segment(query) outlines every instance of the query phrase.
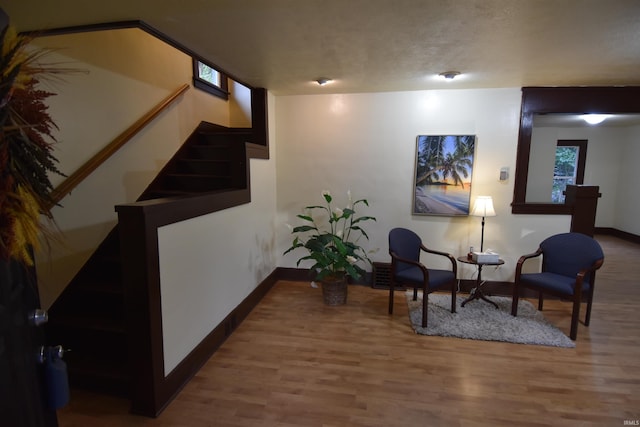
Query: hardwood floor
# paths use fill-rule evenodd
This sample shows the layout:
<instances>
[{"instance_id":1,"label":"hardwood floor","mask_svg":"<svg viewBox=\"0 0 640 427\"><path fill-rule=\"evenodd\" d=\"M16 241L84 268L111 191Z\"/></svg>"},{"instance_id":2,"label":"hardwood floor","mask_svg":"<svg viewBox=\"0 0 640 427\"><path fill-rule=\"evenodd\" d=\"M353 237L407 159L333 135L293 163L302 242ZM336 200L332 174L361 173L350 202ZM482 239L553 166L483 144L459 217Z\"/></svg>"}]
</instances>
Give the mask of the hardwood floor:
<instances>
[{"instance_id":1,"label":"hardwood floor","mask_svg":"<svg viewBox=\"0 0 640 427\"><path fill-rule=\"evenodd\" d=\"M308 283L280 281L159 417L151 419L128 414L128 404L124 400L73 390L71 403L58 413L60 427L81 426L370 426L575 426L582 425L607 426L638 425L640 410L640 246L608 236L597 236L605 251L605 264L598 274L590 328L580 324L575 349L568 349L415 335L410 327L404 297L398 292L392 317L387 315L388 292L361 286L350 286L347 306L331 307L323 306L320 290L311 288ZM570 329L571 303L551 300L545 302L545 316L567 334Z\"/></svg>"}]
</instances>

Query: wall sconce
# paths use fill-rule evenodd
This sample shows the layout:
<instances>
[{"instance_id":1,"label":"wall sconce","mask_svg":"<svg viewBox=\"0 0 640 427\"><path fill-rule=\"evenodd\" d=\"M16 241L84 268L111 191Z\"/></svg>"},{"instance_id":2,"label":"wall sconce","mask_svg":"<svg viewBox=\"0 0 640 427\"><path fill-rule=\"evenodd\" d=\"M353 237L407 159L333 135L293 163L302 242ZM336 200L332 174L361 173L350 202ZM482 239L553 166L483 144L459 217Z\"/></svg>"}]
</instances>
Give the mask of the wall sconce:
<instances>
[{"instance_id":1,"label":"wall sconce","mask_svg":"<svg viewBox=\"0 0 640 427\"><path fill-rule=\"evenodd\" d=\"M333 81L331 80L333 79L326 78L322 77L324 78L319 78L314 81L318 84L318 85L323 86Z\"/></svg>"},{"instance_id":2,"label":"wall sconce","mask_svg":"<svg viewBox=\"0 0 640 427\"><path fill-rule=\"evenodd\" d=\"M478 196L475 201L472 211L470 215L474 216L478 216L482 217L482 226L481 243L480 252L483 252L484 229L485 225L485 217L496 216L491 196Z\"/></svg>"}]
</instances>

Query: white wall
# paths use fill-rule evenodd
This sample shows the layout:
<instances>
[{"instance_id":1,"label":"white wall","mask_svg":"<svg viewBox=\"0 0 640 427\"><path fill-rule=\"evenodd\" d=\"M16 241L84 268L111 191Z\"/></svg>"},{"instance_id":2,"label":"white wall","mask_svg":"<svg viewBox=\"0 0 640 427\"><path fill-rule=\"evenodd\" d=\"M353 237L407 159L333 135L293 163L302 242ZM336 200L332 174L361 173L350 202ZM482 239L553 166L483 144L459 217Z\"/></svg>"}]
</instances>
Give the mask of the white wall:
<instances>
[{"instance_id":1,"label":"white wall","mask_svg":"<svg viewBox=\"0 0 640 427\"><path fill-rule=\"evenodd\" d=\"M417 135L460 134L473 134L477 136L471 199L480 194L493 196L497 217L486 218L485 247L498 251L507 263L499 269L486 269L482 277L492 280L512 280L516 262L519 256L533 251L546 236L569 230L569 216L511 215L511 209L521 98L520 88L503 89L423 91L364 94L285 96L276 98L278 226L277 248L280 255L290 246L292 238L286 224L297 224L295 216L307 205L321 203L321 190L328 189L339 198L350 188L355 198L367 198L372 206L364 212L377 217L377 222L366 228L371 240L369 247L379 251L372 256L373 261L389 261L387 235L391 228L398 226L411 228L421 235L426 245L458 255L466 254L470 246L480 246L480 219L475 217L413 216L411 212ZM277 264L293 268L302 252L281 256ZM505 183L498 180L500 167L509 167L510 177ZM464 265L460 270L462 279L472 278L475 270Z\"/></svg>"},{"instance_id":2,"label":"white wall","mask_svg":"<svg viewBox=\"0 0 640 427\"><path fill-rule=\"evenodd\" d=\"M230 114L228 127L251 127L251 90L245 86L230 79L229 80L229 90L230 94L229 101L229 110Z\"/></svg>"},{"instance_id":3,"label":"white wall","mask_svg":"<svg viewBox=\"0 0 640 427\"><path fill-rule=\"evenodd\" d=\"M627 137L621 148L617 164L613 166L612 170L617 170L618 174L618 194L615 205L615 211L614 228L640 236L640 224L637 213L640 212L640 199L638 195L637 179L638 175L637 168L637 163L640 158L640 126L627 128Z\"/></svg>"},{"instance_id":4,"label":"white wall","mask_svg":"<svg viewBox=\"0 0 640 427\"><path fill-rule=\"evenodd\" d=\"M551 203L551 199L553 186L553 181L558 128L552 127L536 127L532 131L528 176L527 179L526 202L533 203Z\"/></svg>"},{"instance_id":5,"label":"white wall","mask_svg":"<svg viewBox=\"0 0 640 427\"><path fill-rule=\"evenodd\" d=\"M276 201L275 161L273 154L270 160L251 159L251 203L163 227L158 230L160 260L164 361L164 370L166 376L215 327L276 268L275 240L277 227L274 221ZM272 134L272 153L275 144ZM274 105L272 97L269 104Z\"/></svg>"}]
</instances>

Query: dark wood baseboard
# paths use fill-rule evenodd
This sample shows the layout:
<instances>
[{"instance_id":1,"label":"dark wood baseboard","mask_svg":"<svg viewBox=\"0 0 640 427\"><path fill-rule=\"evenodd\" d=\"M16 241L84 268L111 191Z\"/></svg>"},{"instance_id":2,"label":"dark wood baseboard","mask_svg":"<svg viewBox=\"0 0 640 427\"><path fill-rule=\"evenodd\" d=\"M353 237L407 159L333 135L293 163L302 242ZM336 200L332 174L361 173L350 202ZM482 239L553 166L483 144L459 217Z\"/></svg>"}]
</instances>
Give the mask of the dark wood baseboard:
<instances>
[{"instance_id":1,"label":"dark wood baseboard","mask_svg":"<svg viewBox=\"0 0 640 427\"><path fill-rule=\"evenodd\" d=\"M304 281L312 281L314 280L312 272L308 269L278 267L274 272L277 274L277 280ZM348 283L351 284L371 286L372 282L372 273L367 273L358 279L348 278Z\"/></svg>"},{"instance_id":2,"label":"dark wood baseboard","mask_svg":"<svg viewBox=\"0 0 640 427\"><path fill-rule=\"evenodd\" d=\"M305 281L309 281L313 280L312 275L308 269L290 268L283 268L279 267L275 271L278 280ZM512 296L513 286L513 282L486 281L482 288L490 295L507 296ZM389 290L389 287L385 280L377 280L375 271L372 273L368 273L357 280L350 279L348 284L355 285L361 285L370 286L375 289L382 290ZM476 284L475 280L459 280L459 292L468 293ZM382 269L385 268L387 264L381 263L375 267ZM395 289L399 291L406 289L403 287L399 287Z\"/></svg>"},{"instance_id":3,"label":"dark wood baseboard","mask_svg":"<svg viewBox=\"0 0 640 427\"><path fill-rule=\"evenodd\" d=\"M302 281L309 281L314 280L309 269L292 268L278 267L274 271L277 277L277 280Z\"/></svg>"},{"instance_id":4,"label":"dark wood baseboard","mask_svg":"<svg viewBox=\"0 0 640 427\"><path fill-rule=\"evenodd\" d=\"M254 308L271 289L280 278L280 272L277 268L251 292L248 296L189 353L165 379L160 388L165 392L164 401L155 413L151 413L147 410L141 411L132 408L132 412L151 417L157 417L215 352L242 322Z\"/></svg>"},{"instance_id":5,"label":"dark wood baseboard","mask_svg":"<svg viewBox=\"0 0 640 427\"><path fill-rule=\"evenodd\" d=\"M173 391L170 396L165 396L164 402L156 412L151 413L147 410L138 410L132 407L132 412L151 417L157 417L206 362L242 322L279 280L306 281L312 281L312 275L308 269L286 268L278 267L264 280L201 341L178 365L166 378L160 388L167 393ZM370 284L370 277L364 277L359 281L352 281L354 285Z\"/></svg>"},{"instance_id":6,"label":"dark wood baseboard","mask_svg":"<svg viewBox=\"0 0 640 427\"><path fill-rule=\"evenodd\" d=\"M636 244L640 244L640 236L613 228L599 227L595 227L595 234L610 235Z\"/></svg>"}]
</instances>

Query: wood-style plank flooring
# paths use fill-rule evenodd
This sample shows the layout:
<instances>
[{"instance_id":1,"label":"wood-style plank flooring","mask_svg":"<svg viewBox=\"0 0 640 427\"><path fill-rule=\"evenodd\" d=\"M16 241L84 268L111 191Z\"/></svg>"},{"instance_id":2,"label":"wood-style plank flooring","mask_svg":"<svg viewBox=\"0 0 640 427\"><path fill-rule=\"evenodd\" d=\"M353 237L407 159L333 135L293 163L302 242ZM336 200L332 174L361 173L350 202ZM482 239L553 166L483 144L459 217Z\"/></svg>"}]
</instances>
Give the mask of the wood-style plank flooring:
<instances>
[{"instance_id":1,"label":"wood-style plank flooring","mask_svg":"<svg viewBox=\"0 0 640 427\"><path fill-rule=\"evenodd\" d=\"M640 418L640 246L607 236L597 236L605 251L605 264L598 274L590 328L580 325L575 349L570 349L414 335L409 323L404 295L398 291L393 316L387 316L388 292L361 286L350 286L347 306L324 307L320 290L311 288L308 283L280 281L158 418L152 419L128 414L128 401L73 389L71 403L59 412L60 427L145 426L380 426L612 426L635 425ZM545 302L545 316L568 334L571 303L551 300Z\"/></svg>"}]
</instances>

